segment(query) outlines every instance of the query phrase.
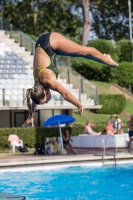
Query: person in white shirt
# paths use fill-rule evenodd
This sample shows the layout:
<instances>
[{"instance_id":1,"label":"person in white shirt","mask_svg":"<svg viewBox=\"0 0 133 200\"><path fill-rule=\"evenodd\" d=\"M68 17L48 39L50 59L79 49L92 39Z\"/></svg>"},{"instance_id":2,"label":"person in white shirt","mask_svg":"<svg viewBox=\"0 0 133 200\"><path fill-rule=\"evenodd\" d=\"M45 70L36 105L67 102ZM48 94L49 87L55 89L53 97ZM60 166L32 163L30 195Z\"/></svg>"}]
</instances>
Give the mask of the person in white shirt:
<instances>
[{"instance_id":1,"label":"person in white shirt","mask_svg":"<svg viewBox=\"0 0 133 200\"><path fill-rule=\"evenodd\" d=\"M123 124L121 120L122 119L120 119L117 117L115 117L114 129L114 133L117 134L121 134L122 132L122 124Z\"/></svg>"}]
</instances>

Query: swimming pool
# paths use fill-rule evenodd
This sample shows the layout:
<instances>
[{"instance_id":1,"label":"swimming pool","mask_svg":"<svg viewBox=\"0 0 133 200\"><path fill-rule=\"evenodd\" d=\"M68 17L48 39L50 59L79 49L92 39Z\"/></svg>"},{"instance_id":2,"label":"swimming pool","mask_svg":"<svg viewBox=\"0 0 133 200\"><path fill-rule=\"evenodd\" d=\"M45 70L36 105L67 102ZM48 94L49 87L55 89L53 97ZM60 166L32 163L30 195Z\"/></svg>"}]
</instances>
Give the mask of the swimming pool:
<instances>
[{"instance_id":1,"label":"swimming pool","mask_svg":"<svg viewBox=\"0 0 133 200\"><path fill-rule=\"evenodd\" d=\"M98 167L91 167L86 166L82 167L81 166L73 167L75 166L69 167L61 168L53 170L44 170L9 172L0 172L0 192L4 192L9 193L18 194L26 197L26 200L87 200L129 200L133 199L133 164L129 164L127 165L110 166Z\"/></svg>"}]
</instances>

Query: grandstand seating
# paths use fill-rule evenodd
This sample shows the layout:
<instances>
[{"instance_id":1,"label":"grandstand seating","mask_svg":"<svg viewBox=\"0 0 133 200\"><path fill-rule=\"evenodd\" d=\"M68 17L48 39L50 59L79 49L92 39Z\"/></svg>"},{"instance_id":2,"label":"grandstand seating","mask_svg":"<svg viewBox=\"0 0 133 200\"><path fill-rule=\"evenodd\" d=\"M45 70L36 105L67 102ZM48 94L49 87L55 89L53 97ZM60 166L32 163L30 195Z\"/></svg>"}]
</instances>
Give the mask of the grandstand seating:
<instances>
[{"instance_id":1,"label":"grandstand seating","mask_svg":"<svg viewBox=\"0 0 133 200\"><path fill-rule=\"evenodd\" d=\"M31 65L31 59L33 63L33 56L32 56L21 47L19 47L17 43L16 43L8 37L7 36L5 37L3 32L0 34L4 37L2 41L0 41L0 107L2 106L19 107L23 106L23 101L27 89L32 87L33 85L33 71ZM58 106L64 105L68 106L71 104L68 102L64 101L63 97L58 93L54 91L50 91L52 92L53 100L49 101L49 105L53 105ZM70 92L77 98L79 99L79 91L78 89L74 89L72 84L67 84L65 79L58 78L58 82L59 82ZM94 106L95 104L94 100L89 98L90 99L88 99L86 94L81 94L80 98L82 103L82 104L87 105ZM45 106L48 104L43 104L45 105L41 105L41 106Z\"/></svg>"}]
</instances>

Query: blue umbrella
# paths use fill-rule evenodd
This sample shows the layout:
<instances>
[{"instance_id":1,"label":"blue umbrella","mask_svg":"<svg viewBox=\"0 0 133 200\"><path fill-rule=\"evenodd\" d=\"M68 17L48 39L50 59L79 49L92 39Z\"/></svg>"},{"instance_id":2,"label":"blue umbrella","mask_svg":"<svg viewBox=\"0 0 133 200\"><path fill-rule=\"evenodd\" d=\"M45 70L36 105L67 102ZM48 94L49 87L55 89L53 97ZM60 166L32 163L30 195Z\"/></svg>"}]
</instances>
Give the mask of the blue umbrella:
<instances>
[{"instance_id":1,"label":"blue umbrella","mask_svg":"<svg viewBox=\"0 0 133 200\"><path fill-rule=\"evenodd\" d=\"M59 125L64 124L68 124L74 122L76 119L68 115L64 114L57 114L59 115L55 115L49 118L42 123L42 126L59 126L59 129L61 141L61 146L63 150L63 144L62 137L61 126Z\"/></svg>"},{"instance_id":2,"label":"blue umbrella","mask_svg":"<svg viewBox=\"0 0 133 200\"><path fill-rule=\"evenodd\" d=\"M68 124L74 122L76 119L68 115L64 114L59 114L55 115L49 118L42 123L42 126L57 126L60 124L58 123L63 124Z\"/></svg>"}]
</instances>

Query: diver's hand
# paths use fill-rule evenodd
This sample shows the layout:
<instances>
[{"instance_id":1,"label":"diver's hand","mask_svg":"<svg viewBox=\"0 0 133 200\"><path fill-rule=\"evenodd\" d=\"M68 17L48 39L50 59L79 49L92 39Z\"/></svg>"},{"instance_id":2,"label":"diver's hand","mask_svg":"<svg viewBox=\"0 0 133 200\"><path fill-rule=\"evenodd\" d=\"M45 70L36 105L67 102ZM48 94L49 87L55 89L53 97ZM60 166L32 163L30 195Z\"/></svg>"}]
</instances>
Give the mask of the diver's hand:
<instances>
[{"instance_id":1,"label":"diver's hand","mask_svg":"<svg viewBox=\"0 0 133 200\"><path fill-rule=\"evenodd\" d=\"M118 63L117 63L113 60L109 54L103 54L106 58L107 61L106 62L108 65L116 67L118 66Z\"/></svg>"},{"instance_id":2,"label":"diver's hand","mask_svg":"<svg viewBox=\"0 0 133 200\"><path fill-rule=\"evenodd\" d=\"M34 118L30 117L29 116L22 126L23 127L34 127Z\"/></svg>"},{"instance_id":3,"label":"diver's hand","mask_svg":"<svg viewBox=\"0 0 133 200\"><path fill-rule=\"evenodd\" d=\"M78 112L80 116L82 115L83 111L83 106L81 104L78 108Z\"/></svg>"}]
</instances>

